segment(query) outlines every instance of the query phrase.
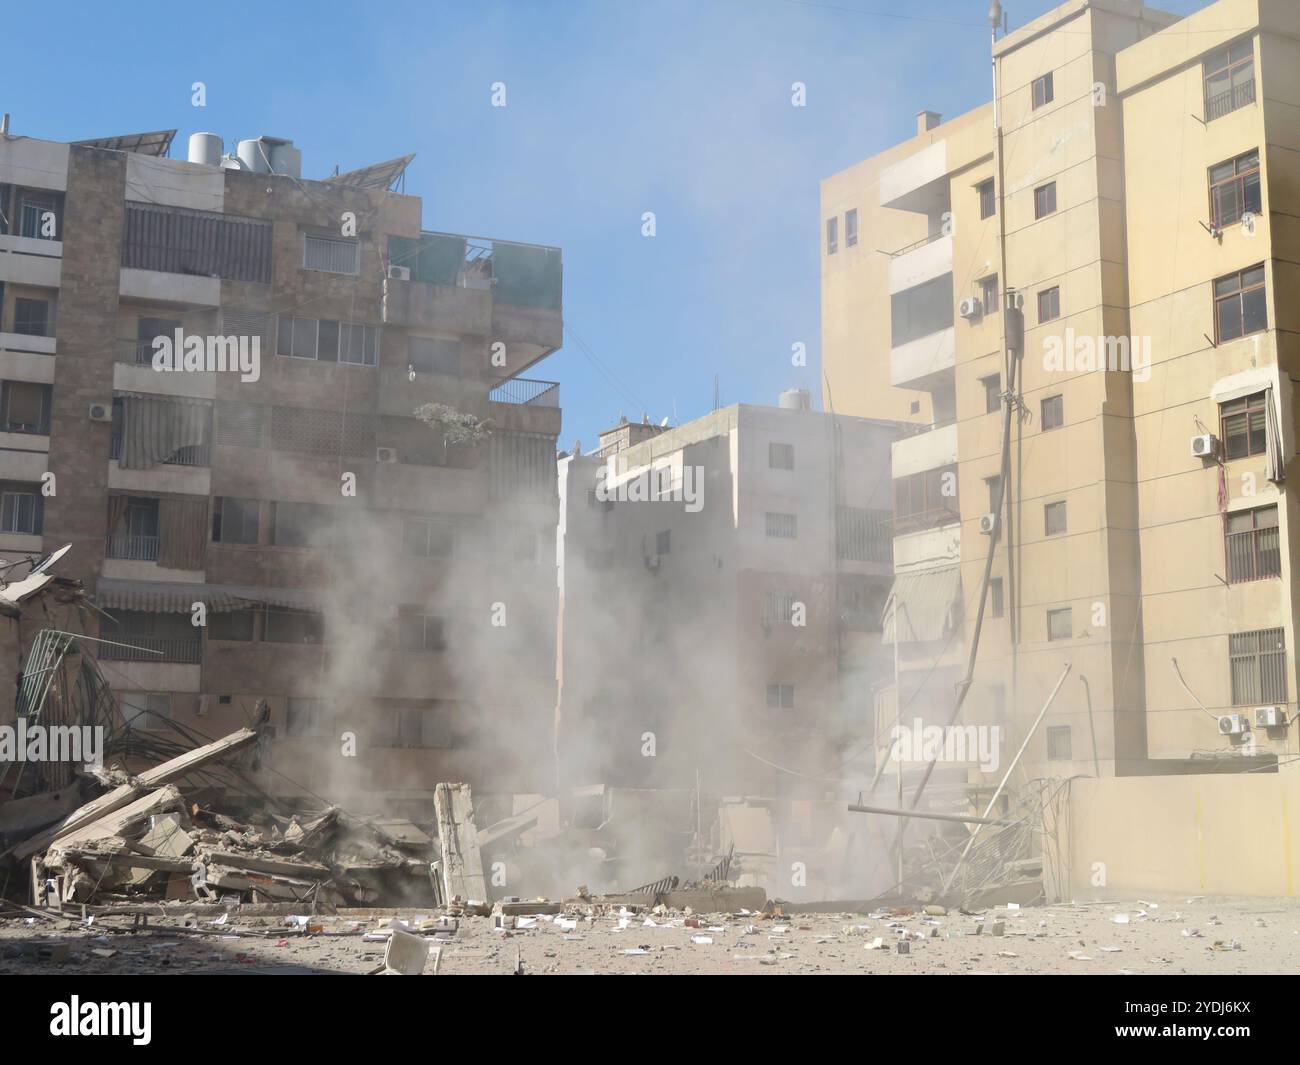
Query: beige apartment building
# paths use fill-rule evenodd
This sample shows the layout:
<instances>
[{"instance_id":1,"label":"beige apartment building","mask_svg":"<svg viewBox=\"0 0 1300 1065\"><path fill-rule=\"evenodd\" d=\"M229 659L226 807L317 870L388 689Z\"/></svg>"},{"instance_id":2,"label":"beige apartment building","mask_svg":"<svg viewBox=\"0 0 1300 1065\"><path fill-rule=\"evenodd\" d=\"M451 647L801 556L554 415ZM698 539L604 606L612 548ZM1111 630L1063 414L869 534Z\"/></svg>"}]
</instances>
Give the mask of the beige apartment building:
<instances>
[{"instance_id":1,"label":"beige apartment building","mask_svg":"<svg viewBox=\"0 0 1300 1065\"><path fill-rule=\"evenodd\" d=\"M191 136L188 159L169 158L174 130L68 144L10 134L6 115L0 161L0 552L9 559L71 543L59 572L82 579L95 602L100 666L136 729L166 731L169 718L214 737L248 723L264 699L273 733L265 785L275 793L320 795L355 809L404 806L424 817L436 782L462 779L488 794L537 791L548 783L554 694L555 442L560 429L559 385L522 376L562 343L560 249L422 230L420 199L397 191L411 156L318 180L301 177L301 154L289 140L261 136L224 150L214 134ZM162 337L187 352L177 369L155 361ZM491 430L484 440L457 436L462 414ZM430 403L432 424L414 416Z\"/></svg>"},{"instance_id":2,"label":"beige apartment building","mask_svg":"<svg viewBox=\"0 0 1300 1065\"><path fill-rule=\"evenodd\" d=\"M701 790L709 796L822 797L835 791L827 771L848 759L851 769L869 776L874 687L892 682L892 654L881 642L880 612L891 581L889 446L899 433L898 423L826 414L809 409L806 392L784 392L779 406L734 405L672 428L624 421L601 434L598 448L585 452L579 446L559 459L561 613L559 759L562 785Z\"/></svg>"},{"instance_id":3,"label":"beige apartment building","mask_svg":"<svg viewBox=\"0 0 1300 1065\"><path fill-rule=\"evenodd\" d=\"M1014 752L1067 664L1071 672L1025 752L1030 777L1244 769L1299 750L1293 577L1300 555L1300 515L1286 475L1295 475L1300 152L1300 7L1289 0L1220 0L1183 19L1125 0L1072 0L1009 32L994 35L995 100L948 122L922 111L913 138L825 180L822 186L824 362L838 412L915 420L923 430L893 445L895 603L905 715L945 722L971 650L991 540L993 560L965 722L1003 724Z\"/></svg>"}]
</instances>

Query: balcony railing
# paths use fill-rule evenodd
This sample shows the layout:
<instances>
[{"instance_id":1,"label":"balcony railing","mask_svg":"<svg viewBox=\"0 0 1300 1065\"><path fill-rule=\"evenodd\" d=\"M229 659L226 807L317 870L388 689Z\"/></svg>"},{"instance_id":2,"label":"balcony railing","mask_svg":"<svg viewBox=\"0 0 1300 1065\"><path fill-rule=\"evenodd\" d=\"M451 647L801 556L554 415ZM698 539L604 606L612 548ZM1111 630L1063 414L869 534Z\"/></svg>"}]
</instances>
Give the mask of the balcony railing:
<instances>
[{"instance_id":1,"label":"balcony railing","mask_svg":"<svg viewBox=\"0 0 1300 1065\"><path fill-rule=\"evenodd\" d=\"M946 235L941 229L940 231L930 234L901 248L887 253L892 258L896 258L900 256L919 249L944 238Z\"/></svg>"},{"instance_id":2,"label":"balcony railing","mask_svg":"<svg viewBox=\"0 0 1300 1065\"><path fill-rule=\"evenodd\" d=\"M154 352L152 342L132 339L118 338L113 342L113 358L115 362L137 365L151 365Z\"/></svg>"},{"instance_id":3,"label":"balcony railing","mask_svg":"<svg viewBox=\"0 0 1300 1065\"><path fill-rule=\"evenodd\" d=\"M492 402L549 407L559 407L560 385L556 382L518 378L503 382L490 391L489 397Z\"/></svg>"},{"instance_id":4,"label":"balcony railing","mask_svg":"<svg viewBox=\"0 0 1300 1065\"><path fill-rule=\"evenodd\" d=\"M1206 113L1205 119L1207 123L1256 102L1256 84L1253 78L1207 99L1205 107Z\"/></svg>"},{"instance_id":5,"label":"balcony railing","mask_svg":"<svg viewBox=\"0 0 1300 1065\"><path fill-rule=\"evenodd\" d=\"M954 508L944 507L930 509L912 514L896 515L893 524L894 535L898 536L940 528L960 521L960 512Z\"/></svg>"},{"instance_id":6,"label":"balcony railing","mask_svg":"<svg viewBox=\"0 0 1300 1065\"><path fill-rule=\"evenodd\" d=\"M892 563L893 555L893 533L891 512L884 510L874 510L841 506L838 510L838 555L841 560Z\"/></svg>"},{"instance_id":7,"label":"balcony railing","mask_svg":"<svg viewBox=\"0 0 1300 1065\"><path fill-rule=\"evenodd\" d=\"M201 662L201 638L182 638L124 634L118 634L109 638L114 642L97 644L97 654L100 659L115 661L197 664Z\"/></svg>"},{"instance_id":8,"label":"balcony railing","mask_svg":"<svg viewBox=\"0 0 1300 1065\"><path fill-rule=\"evenodd\" d=\"M106 557L113 559L148 561L157 561L159 554L160 536L125 534L120 534L107 537Z\"/></svg>"},{"instance_id":9,"label":"balcony railing","mask_svg":"<svg viewBox=\"0 0 1300 1065\"><path fill-rule=\"evenodd\" d=\"M210 444L185 446L179 449L169 457L163 461L163 465L168 465L192 467L205 467L210 465L211 453ZM115 433L111 436L110 445L110 459L118 461L121 457L122 439L120 434Z\"/></svg>"}]
</instances>

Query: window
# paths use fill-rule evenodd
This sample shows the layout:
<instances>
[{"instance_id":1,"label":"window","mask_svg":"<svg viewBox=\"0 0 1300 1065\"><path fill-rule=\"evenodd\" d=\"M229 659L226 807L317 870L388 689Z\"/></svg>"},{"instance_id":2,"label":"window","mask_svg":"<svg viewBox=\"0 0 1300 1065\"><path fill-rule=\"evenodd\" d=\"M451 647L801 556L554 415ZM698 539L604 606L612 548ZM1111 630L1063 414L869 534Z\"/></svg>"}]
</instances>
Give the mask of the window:
<instances>
[{"instance_id":1,"label":"window","mask_svg":"<svg viewBox=\"0 0 1300 1065\"><path fill-rule=\"evenodd\" d=\"M259 543L259 526L260 504L258 500L229 497L216 497L213 504L212 539L214 543L255 544Z\"/></svg>"},{"instance_id":2,"label":"window","mask_svg":"<svg viewBox=\"0 0 1300 1065\"><path fill-rule=\"evenodd\" d=\"M979 198L980 218L985 219L993 216L996 210L995 183L993 179L988 179L975 187Z\"/></svg>"},{"instance_id":3,"label":"window","mask_svg":"<svg viewBox=\"0 0 1300 1065\"><path fill-rule=\"evenodd\" d=\"M319 736L324 734L326 708L323 700L290 696L287 700L287 714L286 735L291 736Z\"/></svg>"},{"instance_id":4,"label":"window","mask_svg":"<svg viewBox=\"0 0 1300 1065\"><path fill-rule=\"evenodd\" d=\"M43 528L43 500L38 486L5 482L0 484L0 532L7 533L35 535L40 534Z\"/></svg>"},{"instance_id":5,"label":"window","mask_svg":"<svg viewBox=\"0 0 1300 1065\"><path fill-rule=\"evenodd\" d=\"M1000 474L984 479L987 487L989 503L988 508L990 513L995 513L999 512L1001 502L1000 497L1002 489L1002 479Z\"/></svg>"},{"instance_id":6,"label":"window","mask_svg":"<svg viewBox=\"0 0 1300 1065\"><path fill-rule=\"evenodd\" d=\"M776 538L797 538L797 514L766 512L766 536Z\"/></svg>"},{"instance_id":7,"label":"window","mask_svg":"<svg viewBox=\"0 0 1300 1065\"><path fill-rule=\"evenodd\" d=\"M1214 280L1216 342L1220 343L1262 331L1267 329L1267 318L1264 264Z\"/></svg>"},{"instance_id":8,"label":"window","mask_svg":"<svg viewBox=\"0 0 1300 1065\"><path fill-rule=\"evenodd\" d=\"M377 327L353 323L284 316L278 319L276 353L281 356L373 366L378 363L379 331Z\"/></svg>"},{"instance_id":9,"label":"window","mask_svg":"<svg viewBox=\"0 0 1300 1065\"><path fill-rule=\"evenodd\" d=\"M838 217L832 217L826 220L826 240L827 254L832 255L836 253L838 249Z\"/></svg>"},{"instance_id":10,"label":"window","mask_svg":"<svg viewBox=\"0 0 1300 1065\"><path fill-rule=\"evenodd\" d=\"M310 235L306 234L304 238L304 254L303 265L304 269L354 275L358 273L359 243L355 240Z\"/></svg>"},{"instance_id":11,"label":"window","mask_svg":"<svg viewBox=\"0 0 1300 1065\"><path fill-rule=\"evenodd\" d=\"M400 606L398 614L398 624L399 646L402 651L427 652L444 650L446 646L443 618L425 613L424 608L416 606Z\"/></svg>"},{"instance_id":12,"label":"window","mask_svg":"<svg viewBox=\"0 0 1300 1065\"><path fill-rule=\"evenodd\" d=\"M1004 616L1004 602L1003 579L999 577L990 580L990 613L992 618L1000 618Z\"/></svg>"},{"instance_id":13,"label":"window","mask_svg":"<svg viewBox=\"0 0 1300 1065\"><path fill-rule=\"evenodd\" d=\"M332 544L335 538L335 516L331 507L319 504L273 502L272 507L272 520L271 543L275 546L302 547L323 547Z\"/></svg>"},{"instance_id":14,"label":"window","mask_svg":"<svg viewBox=\"0 0 1300 1065\"><path fill-rule=\"evenodd\" d=\"M48 300L24 298L15 298L15 309L14 332L21 335L36 336L52 336L50 326L50 304Z\"/></svg>"},{"instance_id":15,"label":"window","mask_svg":"<svg viewBox=\"0 0 1300 1065\"><path fill-rule=\"evenodd\" d=\"M1039 323L1047 322L1060 317L1060 299L1059 286L1055 286L1039 292L1037 296L1038 318Z\"/></svg>"},{"instance_id":16,"label":"window","mask_svg":"<svg viewBox=\"0 0 1300 1065\"><path fill-rule=\"evenodd\" d=\"M1259 392L1254 394L1224 402L1220 406L1220 435L1224 444L1224 454L1227 459L1238 459L1265 453L1267 445L1267 419L1266 415L1267 393Z\"/></svg>"},{"instance_id":17,"label":"window","mask_svg":"<svg viewBox=\"0 0 1300 1065\"><path fill-rule=\"evenodd\" d=\"M1033 110L1052 102L1054 98L1054 91L1053 72L1048 73L1034 80L1031 85Z\"/></svg>"},{"instance_id":18,"label":"window","mask_svg":"<svg viewBox=\"0 0 1300 1065\"><path fill-rule=\"evenodd\" d=\"M1232 702L1233 706L1248 706L1263 703L1283 703L1287 699L1285 642L1283 629L1277 628L1229 635Z\"/></svg>"},{"instance_id":19,"label":"window","mask_svg":"<svg viewBox=\"0 0 1300 1065\"><path fill-rule=\"evenodd\" d=\"M768 709L792 709L794 705L794 686L789 684L767 684L766 689L766 698Z\"/></svg>"},{"instance_id":20,"label":"window","mask_svg":"<svg viewBox=\"0 0 1300 1065\"><path fill-rule=\"evenodd\" d=\"M118 694L119 704L123 717L129 728L156 731L168 729L171 712L171 696L165 693L124 692Z\"/></svg>"},{"instance_id":21,"label":"window","mask_svg":"<svg viewBox=\"0 0 1300 1065\"><path fill-rule=\"evenodd\" d=\"M1203 72L1205 119L1207 123L1255 102L1254 53L1253 40L1248 38L1212 53L1203 61Z\"/></svg>"},{"instance_id":22,"label":"window","mask_svg":"<svg viewBox=\"0 0 1300 1065\"><path fill-rule=\"evenodd\" d=\"M1063 395L1054 395L1041 400L1040 410L1041 428L1043 432L1059 428L1064 425L1063 408Z\"/></svg>"},{"instance_id":23,"label":"window","mask_svg":"<svg viewBox=\"0 0 1300 1065\"><path fill-rule=\"evenodd\" d=\"M1048 641L1072 639L1072 608L1066 607L1047 611Z\"/></svg>"},{"instance_id":24,"label":"window","mask_svg":"<svg viewBox=\"0 0 1300 1065\"><path fill-rule=\"evenodd\" d=\"M894 482L894 534L898 535L937 527L959 520L956 467L951 465L898 478Z\"/></svg>"},{"instance_id":25,"label":"window","mask_svg":"<svg viewBox=\"0 0 1300 1065\"><path fill-rule=\"evenodd\" d=\"M452 339L420 337L410 336L408 340L408 362L410 369L419 372L459 375L461 370L460 359L460 341Z\"/></svg>"},{"instance_id":26,"label":"window","mask_svg":"<svg viewBox=\"0 0 1300 1065\"><path fill-rule=\"evenodd\" d=\"M995 374L978 379L984 391L985 413L994 413L1001 409L1001 383L1000 374Z\"/></svg>"},{"instance_id":27,"label":"window","mask_svg":"<svg viewBox=\"0 0 1300 1065\"><path fill-rule=\"evenodd\" d=\"M998 309L998 275L991 275L979 281L981 296L981 309L983 314L994 314Z\"/></svg>"},{"instance_id":28,"label":"window","mask_svg":"<svg viewBox=\"0 0 1300 1065\"><path fill-rule=\"evenodd\" d=\"M406 518L403 524L403 552L410 557L436 559L447 559L451 557L454 549L455 534L454 527L446 521L418 518Z\"/></svg>"},{"instance_id":29,"label":"window","mask_svg":"<svg viewBox=\"0 0 1300 1065\"><path fill-rule=\"evenodd\" d=\"M53 200L45 198L32 199L24 195L21 202L19 212L19 236L36 239L59 239L56 204Z\"/></svg>"},{"instance_id":30,"label":"window","mask_svg":"<svg viewBox=\"0 0 1300 1065\"><path fill-rule=\"evenodd\" d=\"M402 706L397 709L397 727L396 746L406 748L450 748L454 746L452 719L455 702L443 700L435 700L425 705Z\"/></svg>"},{"instance_id":31,"label":"window","mask_svg":"<svg viewBox=\"0 0 1300 1065\"><path fill-rule=\"evenodd\" d=\"M0 430L15 433L48 434L52 387L48 385L11 381L5 381L0 388Z\"/></svg>"},{"instance_id":32,"label":"window","mask_svg":"<svg viewBox=\"0 0 1300 1065\"><path fill-rule=\"evenodd\" d=\"M1057 208L1056 183L1052 182L1034 189L1035 218L1040 219L1055 212Z\"/></svg>"},{"instance_id":33,"label":"window","mask_svg":"<svg viewBox=\"0 0 1300 1065\"><path fill-rule=\"evenodd\" d=\"M1236 158L1209 168L1210 217L1213 223L1221 228L1239 221L1245 213L1259 214L1262 209L1259 150L1254 150Z\"/></svg>"},{"instance_id":34,"label":"window","mask_svg":"<svg viewBox=\"0 0 1300 1065\"><path fill-rule=\"evenodd\" d=\"M765 594L763 613L762 617L764 622L787 624L792 622L794 610L794 605L798 598L795 593L769 590Z\"/></svg>"},{"instance_id":35,"label":"window","mask_svg":"<svg viewBox=\"0 0 1300 1065\"><path fill-rule=\"evenodd\" d=\"M855 246L858 241L858 220L857 209L849 209L845 215L845 246L850 247Z\"/></svg>"},{"instance_id":36,"label":"window","mask_svg":"<svg viewBox=\"0 0 1300 1065\"><path fill-rule=\"evenodd\" d=\"M1047 751L1047 760L1068 760L1072 759L1071 726L1050 726L1046 729Z\"/></svg>"},{"instance_id":37,"label":"window","mask_svg":"<svg viewBox=\"0 0 1300 1065\"><path fill-rule=\"evenodd\" d=\"M655 553L660 556L665 555L671 552L671 530L665 530L657 533L655 543Z\"/></svg>"},{"instance_id":38,"label":"window","mask_svg":"<svg viewBox=\"0 0 1300 1065\"><path fill-rule=\"evenodd\" d=\"M251 641L255 639L255 629L256 611L248 609L209 613L207 628L209 640Z\"/></svg>"},{"instance_id":39,"label":"window","mask_svg":"<svg viewBox=\"0 0 1300 1065\"><path fill-rule=\"evenodd\" d=\"M303 644L322 644L324 640L324 616L315 612L276 608L268 608L265 617L265 640L269 642Z\"/></svg>"},{"instance_id":40,"label":"window","mask_svg":"<svg viewBox=\"0 0 1300 1065\"><path fill-rule=\"evenodd\" d=\"M1252 510L1231 512L1225 516L1225 551L1228 583L1235 583L1281 576L1279 534L1277 505Z\"/></svg>"},{"instance_id":41,"label":"window","mask_svg":"<svg viewBox=\"0 0 1300 1065\"><path fill-rule=\"evenodd\" d=\"M182 322L178 320L149 317L140 317L137 322L137 341L134 357L135 364L150 365L155 352L154 344L155 338L164 337L173 343L177 329L182 329Z\"/></svg>"},{"instance_id":42,"label":"window","mask_svg":"<svg viewBox=\"0 0 1300 1065\"><path fill-rule=\"evenodd\" d=\"M954 320L953 273L945 273L939 277L891 295L890 308L891 346L898 347L915 340L952 327Z\"/></svg>"},{"instance_id":43,"label":"window","mask_svg":"<svg viewBox=\"0 0 1300 1065\"><path fill-rule=\"evenodd\" d=\"M794 446L791 444L770 442L769 447L769 469L794 470Z\"/></svg>"},{"instance_id":44,"label":"window","mask_svg":"<svg viewBox=\"0 0 1300 1065\"><path fill-rule=\"evenodd\" d=\"M1066 532L1066 517L1067 513L1065 501L1058 501L1044 505L1045 529L1045 535L1050 536Z\"/></svg>"}]
</instances>

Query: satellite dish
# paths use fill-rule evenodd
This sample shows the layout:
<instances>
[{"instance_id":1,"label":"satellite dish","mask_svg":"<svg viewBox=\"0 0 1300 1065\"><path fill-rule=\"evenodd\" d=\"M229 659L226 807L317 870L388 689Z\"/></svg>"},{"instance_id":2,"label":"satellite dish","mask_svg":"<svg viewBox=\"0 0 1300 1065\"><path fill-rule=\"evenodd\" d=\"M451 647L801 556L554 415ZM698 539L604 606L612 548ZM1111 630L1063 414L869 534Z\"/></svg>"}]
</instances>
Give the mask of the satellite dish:
<instances>
[{"instance_id":1,"label":"satellite dish","mask_svg":"<svg viewBox=\"0 0 1300 1065\"><path fill-rule=\"evenodd\" d=\"M29 575L32 575L44 572L64 557L71 547L71 543L65 545L41 559L32 569Z\"/></svg>"}]
</instances>

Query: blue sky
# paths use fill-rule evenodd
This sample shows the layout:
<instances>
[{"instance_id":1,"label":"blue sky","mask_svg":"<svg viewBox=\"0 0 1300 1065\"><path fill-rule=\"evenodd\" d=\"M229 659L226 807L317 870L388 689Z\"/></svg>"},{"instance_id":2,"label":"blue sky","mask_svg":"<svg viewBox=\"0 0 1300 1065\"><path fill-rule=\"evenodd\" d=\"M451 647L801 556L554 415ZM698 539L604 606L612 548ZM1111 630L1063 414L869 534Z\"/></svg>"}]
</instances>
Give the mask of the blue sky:
<instances>
[{"instance_id":1,"label":"blue sky","mask_svg":"<svg viewBox=\"0 0 1300 1065\"><path fill-rule=\"evenodd\" d=\"M355 4L317 0L309 4L74 4L42 10L57 24L57 63L42 48L9 48L0 82L14 132L53 140L176 127L178 156L191 132L210 129L231 142L260 134L291 137L302 150L305 178L416 152L406 191L423 197L425 228L560 245L565 264L565 347L529 373L562 383L563 449L580 437L586 450L619 415L686 421L710 410L716 373L724 402L772 403L784 387L807 387L819 398L819 179L912 134L915 112L925 107L951 117L978 105L990 94L986 0L433 0ZM1013 27L1046 11L1055 0L1007 0ZM1184 14L1204 6L1203 0L1168 0L1155 6ZM790 346L807 343L808 367L790 366ZM190 106L192 82L207 84L207 107ZM807 84L807 107L791 107L791 83ZM505 83L507 107L490 107L490 85ZM641 216L656 214L657 236L641 236Z\"/></svg>"}]
</instances>

